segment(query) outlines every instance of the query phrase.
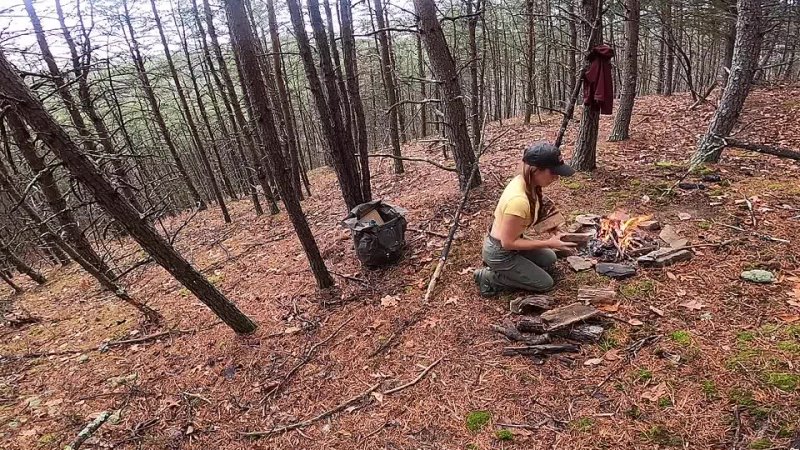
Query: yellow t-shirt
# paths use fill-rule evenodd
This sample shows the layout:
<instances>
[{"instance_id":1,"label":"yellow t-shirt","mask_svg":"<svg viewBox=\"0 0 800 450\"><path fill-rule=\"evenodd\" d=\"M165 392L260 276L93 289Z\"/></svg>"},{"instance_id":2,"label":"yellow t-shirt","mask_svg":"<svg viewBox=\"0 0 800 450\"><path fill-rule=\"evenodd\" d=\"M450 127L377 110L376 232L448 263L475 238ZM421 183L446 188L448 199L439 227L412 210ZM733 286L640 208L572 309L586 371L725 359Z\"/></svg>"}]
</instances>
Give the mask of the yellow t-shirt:
<instances>
[{"instance_id":1,"label":"yellow t-shirt","mask_svg":"<svg viewBox=\"0 0 800 450\"><path fill-rule=\"evenodd\" d=\"M501 195L494 213L495 219L499 219L505 214L516 216L524 219L526 228L537 221L539 207L537 198L537 204L532 217L530 203L526 191L525 181L521 175L517 175L509 183Z\"/></svg>"}]
</instances>

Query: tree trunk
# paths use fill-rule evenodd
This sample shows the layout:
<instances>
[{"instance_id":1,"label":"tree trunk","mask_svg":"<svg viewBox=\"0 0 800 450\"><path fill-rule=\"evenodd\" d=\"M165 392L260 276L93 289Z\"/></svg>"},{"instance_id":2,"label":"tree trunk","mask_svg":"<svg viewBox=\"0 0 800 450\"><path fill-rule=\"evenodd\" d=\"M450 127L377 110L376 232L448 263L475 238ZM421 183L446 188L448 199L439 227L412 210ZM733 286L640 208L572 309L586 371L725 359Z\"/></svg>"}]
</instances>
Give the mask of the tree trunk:
<instances>
[{"instance_id":1,"label":"tree trunk","mask_svg":"<svg viewBox=\"0 0 800 450\"><path fill-rule=\"evenodd\" d=\"M625 53L622 92L612 131L609 137L609 141L622 141L629 138L629 128L637 89L639 30L640 8L640 0L626 0L624 5L626 14L625 25Z\"/></svg>"},{"instance_id":2,"label":"tree trunk","mask_svg":"<svg viewBox=\"0 0 800 450\"><path fill-rule=\"evenodd\" d=\"M417 32L416 38L417 48L418 76L420 79L420 100L423 101L427 100L427 89L425 80L426 74L424 63L421 38ZM420 138L426 137L428 133L427 103L420 103L420 123L421 127Z\"/></svg>"},{"instance_id":3,"label":"tree trunk","mask_svg":"<svg viewBox=\"0 0 800 450\"><path fill-rule=\"evenodd\" d=\"M341 28L343 57L347 82L347 90L350 97L350 103L353 110L356 128L355 139L357 144L361 174L361 188L364 201L372 201L372 195L370 181L371 177L368 156L368 138L366 128L366 122L363 104L360 92L356 47L353 32L351 0L340 0Z\"/></svg>"},{"instance_id":4,"label":"tree trunk","mask_svg":"<svg viewBox=\"0 0 800 450\"><path fill-rule=\"evenodd\" d=\"M287 136L287 142L293 167L295 173L292 174L295 188L299 194L303 191L301 186L303 170L297 136L297 132L290 102L288 87L286 81L286 75L282 57L282 51L280 37L278 31L278 25L274 8L274 0L266 0L269 19L269 28L273 62L275 77L278 93L279 101ZM347 64L347 53L345 55L345 64ZM346 53L345 44L343 40L343 48Z\"/></svg>"},{"instance_id":5,"label":"tree trunk","mask_svg":"<svg viewBox=\"0 0 800 450\"><path fill-rule=\"evenodd\" d=\"M307 256L311 269L320 288L327 288L333 286L333 280L325 265L301 207L297 195L293 193L290 176L285 165L278 163L282 158L277 130L272 110L268 101L266 84L257 65L257 52L254 36L248 21L243 0L226 0L225 5L235 51L241 63L244 78L262 136L265 140L265 150L273 168L273 175L288 214Z\"/></svg>"},{"instance_id":6,"label":"tree trunk","mask_svg":"<svg viewBox=\"0 0 800 450\"><path fill-rule=\"evenodd\" d=\"M481 134L482 118L479 111L480 97L480 93L478 87L478 66L479 62L478 55L478 50L476 34L478 22L482 13L482 4L481 0L474 0L476 2L474 11L472 10L473 0L468 0L467 1L467 13L471 16L468 20L468 37L470 57L470 89L471 99L470 103L471 113L472 142L476 144L481 141Z\"/></svg>"},{"instance_id":7,"label":"tree trunk","mask_svg":"<svg viewBox=\"0 0 800 450\"><path fill-rule=\"evenodd\" d=\"M7 120L18 149L36 177L36 181L44 196L52 213L57 220L64 237L75 249L85 259L99 270L105 273L111 274L112 270L99 254L98 255L78 224L71 208L68 204L64 195L58 185L52 170L46 163L43 157L39 156L35 148L27 127L14 110L8 110L7 115Z\"/></svg>"},{"instance_id":8,"label":"tree trunk","mask_svg":"<svg viewBox=\"0 0 800 450\"><path fill-rule=\"evenodd\" d=\"M181 82L174 65L168 43L162 27L155 0L150 0L151 7L164 51L170 73L174 83L177 94L187 122L188 127L201 161L211 185L212 191L222 212L225 223L231 223L231 218L221 191L216 179L214 171L208 159L207 153L195 123ZM229 189L233 191L226 176L223 176ZM221 166L220 170L224 170Z\"/></svg>"},{"instance_id":9,"label":"tree trunk","mask_svg":"<svg viewBox=\"0 0 800 450\"><path fill-rule=\"evenodd\" d=\"M380 45L380 55L384 85L385 89L388 107L387 116L388 114L390 137L394 156L399 157L393 159L394 165L394 172L399 174L404 172L403 160L399 159L402 155L400 145L400 139L398 127L398 108L402 108L398 102L396 94L395 80L389 52L389 46L387 26L384 19L383 4L383 0L373 0L375 11L375 15L378 28L378 37Z\"/></svg>"},{"instance_id":10,"label":"tree trunk","mask_svg":"<svg viewBox=\"0 0 800 450\"><path fill-rule=\"evenodd\" d=\"M474 174L472 185L468 185L473 167L477 162L475 152L471 144L467 126L466 112L455 63L447 43L436 13L437 9L434 0L413 0L418 17L418 27L429 58L431 66L441 88L441 92L444 96L442 102L449 127L448 133L454 145L453 153L461 189L465 191L481 184L481 179L479 173Z\"/></svg>"},{"instance_id":11,"label":"tree trunk","mask_svg":"<svg viewBox=\"0 0 800 450\"><path fill-rule=\"evenodd\" d=\"M571 163L572 167L580 171L590 171L596 169L596 151L600 111L584 105L582 109L582 119ZM584 20L584 35L587 40L591 37L591 42L587 46L589 50L602 43L602 0L582 0L582 13ZM594 33L592 23L596 29Z\"/></svg>"},{"instance_id":12,"label":"tree trunk","mask_svg":"<svg viewBox=\"0 0 800 450\"><path fill-rule=\"evenodd\" d=\"M127 0L123 0L123 5L125 13L122 18L125 22L131 39L131 53L139 79L148 101L152 115L155 120L163 139L188 190L192 199L199 210L205 210L207 207L205 202L201 197L197 189L191 179L179 155L171 134L167 126L162 114L143 61L131 22L130 17Z\"/></svg>"},{"instance_id":13,"label":"tree trunk","mask_svg":"<svg viewBox=\"0 0 800 450\"><path fill-rule=\"evenodd\" d=\"M364 201L352 143L352 133L348 130L344 129L335 73L331 61L326 35L320 14L318 0L310 0L308 8L326 87L324 93L317 72L299 4L297 0L288 0L289 11L310 89L314 97L323 131L329 148L331 159L347 208L351 209Z\"/></svg>"},{"instance_id":14,"label":"tree trunk","mask_svg":"<svg viewBox=\"0 0 800 450\"><path fill-rule=\"evenodd\" d=\"M526 0L527 28L527 36L528 40L527 44L526 91L526 101L524 123L529 124L535 105L534 106L535 80L535 33L534 0Z\"/></svg>"},{"instance_id":15,"label":"tree trunk","mask_svg":"<svg viewBox=\"0 0 800 450\"><path fill-rule=\"evenodd\" d=\"M760 2L756 0L737 0L738 15L736 29L736 39L730 76L718 107L711 120L707 133L701 138L696 151L691 160L693 165L709 162L718 162L724 147L724 138L730 134L738 118L748 94L758 63L763 36L762 31L762 14Z\"/></svg>"},{"instance_id":16,"label":"tree trunk","mask_svg":"<svg viewBox=\"0 0 800 450\"><path fill-rule=\"evenodd\" d=\"M22 260L9 248L8 244L0 240L0 253L7 262L11 263L18 272L26 275L38 284L43 284L47 281L45 277Z\"/></svg>"},{"instance_id":17,"label":"tree trunk","mask_svg":"<svg viewBox=\"0 0 800 450\"><path fill-rule=\"evenodd\" d=\"M12 100L17 111L37 133L70 172L93 196L102 208L112 217L163 267L210 308L221 319L238 333L252 333L257 326L183 258L133 207L102 175L97 168L80 150L65 131L44 108L40 101L35 98L7 60L4 54L0 54L0 93Z\"/></svg>"},{"instance_id":18,"label":"tree trunk","mask_svg":"<svg viewBox=\"0 0 800 450\"><path fill-rule=\"evenodd\" d=\"M674 37L674 31L672 25L672 0L665 0L662 11L662 25L664 28L666 37L665 48L665 68L664 73L662 93L668 96L672 94L673 90L673 78L675 54L675 47L676 43Z\"/></svg>"}]
</instances>

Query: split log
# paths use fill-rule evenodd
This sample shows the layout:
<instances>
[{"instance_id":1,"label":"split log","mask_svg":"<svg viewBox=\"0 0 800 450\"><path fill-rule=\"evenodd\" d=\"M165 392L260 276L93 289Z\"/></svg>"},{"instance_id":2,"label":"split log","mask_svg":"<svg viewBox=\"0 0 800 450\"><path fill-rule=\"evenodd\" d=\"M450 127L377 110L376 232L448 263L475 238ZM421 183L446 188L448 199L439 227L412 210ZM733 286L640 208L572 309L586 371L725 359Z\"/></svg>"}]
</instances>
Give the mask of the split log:
<instances>
[{"instance_id":1,"label":"split log","mask_svg":"<svg viewBox=\"0 0 800 450\"><path fill-rule=\"evenodd\" d=\"M617 293L613 288L578 288L578 301L585 303L583 304L600 305L606 305L615 303Z\"/></svg>"},{"instance_id":2,"label":"split log","mask_svg":"<svg viewBox=\"0 0 800 450\"><path fill-rule=\"evenodd\" d=\"M602 326L590 324L581 324L571 328L567 333L564 333L568 339L583 342L598 342L605 330Z\"/></svg>"},{"instance_id":3,"label":"split log","mask_svg":"<svg viewBox=\"0 0 800 450\"><path fill-rule=\"evenodd\" d=\"M573 344L542 344L540 345L532 345L520 346L504 347L502 354L506 356L522 355L525 356L536 356L564 352L577 353L581 347Z\"/></svg>"},{"instance_id":4,"label":"split log","mask_svg":"<svg viewBox=\"0 0 800 450\"><path fill-rule=\"evenodd\" d=\"M564 217L560 212L556 212L556 213L546 218L538 223L533 225L533 230L537 233L541 233L555 229L556 229L565 223L566 221Z\"/></svg>"},{"instance_id":5,"label":"split log","mask_svg":"<svg viewBox=\"0 0 800 450\"><path fill-rule=\"evenodd\" d=\"M516 325L516 329L521 332L524 332L540 334L545 332L547 327L545 323L538 317L531 317L520 320Z\"/></svg>"},{"instance_id":6,"label":"split log","mask_svg":"<svg viewBox=\"0 0 800 450\"><path fill-rule=\"evenodd\" d=\"M534 295L530 296L518 297L510 301L509 305L510 311L514 314L529 314L533 311L542 310L547 310L552 308L552 297L544 295Z\"/></svg>"},{"instance_id":7,"label":"split log","mask_svg":"<svg viewBox=\"0 0 800 450\"><path fill-rule=\"evenodd\" d=\"M567 306L547 311L540 316L547 324L546 331L554 331L568 326L574 323L580 322L599 315L600 311L593 307L579 303L574 303Z\"/></svg>"}]
</instances>

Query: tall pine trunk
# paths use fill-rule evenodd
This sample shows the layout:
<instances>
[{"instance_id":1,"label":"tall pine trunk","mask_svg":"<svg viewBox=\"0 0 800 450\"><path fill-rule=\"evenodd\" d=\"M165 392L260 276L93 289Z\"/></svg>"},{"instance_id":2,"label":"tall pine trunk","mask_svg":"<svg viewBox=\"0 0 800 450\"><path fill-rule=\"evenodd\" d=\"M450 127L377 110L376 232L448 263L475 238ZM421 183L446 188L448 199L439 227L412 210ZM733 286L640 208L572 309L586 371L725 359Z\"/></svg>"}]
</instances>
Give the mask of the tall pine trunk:
<instances>
[{"instance_id":1,"label":"tall pine trunk","mask_svg":"<svg viewBox=\"0 0 800 450\"><path fill-rule=\"evenodd\" d=\"M701 138L696 151L691 159L693 165L709 162L718 162L720 158L725 145L724 140L729 135L737 121L749 92L758 64L763 36L762 31L762 14L760 0L737 0L738 15L736 29L736 37L730 75L719 105L712 118L706 134Z\"/></svg>"},{"instance_id":2,"label":"tall pine trunk","mask_svg":"<svg viewBox=\"0 0 800 450\"><path fill-rule=\"evenodd\" d=\"M440 23L437 16L437 9L434 0L413 0L418 17L418 29L427 52L432 69L439 83L443 97L442 103L447 121L448 129L447 133L454 145L453 152L460 188L465 191L480 184L481 180L479 172L473 179L472 185L468 185L474 166L477 162L476 156L471 144L467 124L466 111L455 62L448 46Z\"/></svg>"},{"instance_id":3,"label":"tall pine trunk","mask_svg":"<svg viewBox=\"0 0 800 450\"><path fill-rule=\"evenodd\" d=\"M580 171L590 171L596 169L596 153L600 111L585 105L582 109L582 119L571 162L572 167ZM585 39L592 38L588 46L589 50L602 43L602 0L582 0L583 32ZM597 28L593 34L593 28Z\"/></svg>"},{"instance_id":4,"label":"tall pine trunk","mask_svg":"<svg viewBox=\"0 0 800 450\"><path fill-rule=\"evenodd\" d=\"M176 167L188 189L192 199L199 210L205 210L207 206L191 179L188 172L179 155L171 133L167 126L147 72L131 22L127 0L123 0L124 13L123 18L130 34L131 46L130 51L136 70L139 79L150 107L150 111L157 125L166 146L175 163Z\"/></svg>"},{"instance_id":5,"label":"tall pine trunk","mask_svg":"<svg viewBox=\"0 0 800 450\"><path fill-rule=\"evenodd\" d=\"M391 64L390 47L383 8L383 0L373 0L376 21L378 28L377 32L380 45L380 55L384 85L388 106L387 114L389 123L390 139L394 156L401 157L400 138L398 126L398 109L402 107L398 102L393 69L393 65ZM394 158L394 171L399 174L404 172L404 168L403 161L398 158Z\"/></svg>"},{"instance_id":6,"label":"tall pine trunk","mask_svg":"<svg viewBox=\"0 0 800 450\"><path fill-rule=\"evenodd\" d=\"M626 0L624 5L626 17L624 25L625 31L625 51L623 72L622 91L620 100L612 131L609 137L609 141L620 141L628 139L630 123L637 89L639 30L640 8L640 0Z\"/></svg>"},{"instance_id":7,"label":"tall pine trunk","mask_svg":"<svg viewBox=\"0 0 800 450\"><path fill-rule=\"evenodd\" d=\"M230 223L231 219L223 196L208 158L206 150L192 115L192 111L189 105L180 79L175 68L168 42L164 33L156 5L155 0L150 0L151 7L162 45L168 66L188 127L197 152L211 184L212 191L222 212L225 223ZM227 182L228 187L231 181L227 181L227 176L222 176ZM221 166L219 170L224 170ZM228 188L233 192L232 188Z\"/></svg>"},{"instance_id":8,"label":"tall pine trunk","mask_svg":"<svg viewBox=\"0 0 800 450\"><path fill-rule=\"evenodd\" d=\"M280 163L282 157L280 144L274 116L268 100L266 83L257 64L257 48L254 36L248 20L243 0L226 0L225 5L235 51L242 66L243 77L246 84L249 97L255 110L256 122L265 141L265 150L273 169L273 175L287 212L305 252L318 285L321 289L333 286L333 280L324 263L315 240L301 208L297 195L292 192L293 186L286 166Z\"/></svg>"}]
</instances>

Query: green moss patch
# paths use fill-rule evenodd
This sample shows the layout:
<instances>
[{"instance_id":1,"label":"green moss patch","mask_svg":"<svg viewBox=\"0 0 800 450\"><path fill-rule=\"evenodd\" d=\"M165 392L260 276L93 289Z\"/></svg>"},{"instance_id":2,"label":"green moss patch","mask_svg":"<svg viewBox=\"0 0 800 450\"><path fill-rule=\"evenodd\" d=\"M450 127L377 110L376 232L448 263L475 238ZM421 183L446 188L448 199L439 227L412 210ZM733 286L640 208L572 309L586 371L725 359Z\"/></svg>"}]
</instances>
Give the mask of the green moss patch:
<instances>
[{"instance_id":1,"label":"green moss patch","mask_svg":"<svg viewBox=\"0 0 800 450\"><path fill-rule=\"evenodd\" d=\"M479 411L473 411L467 414L466 419L466 426L470 431L474 433L478 432L484 428L488 423L491 419L491 413L488 411L481 410Z\"/></svg>"}]
</instances>

